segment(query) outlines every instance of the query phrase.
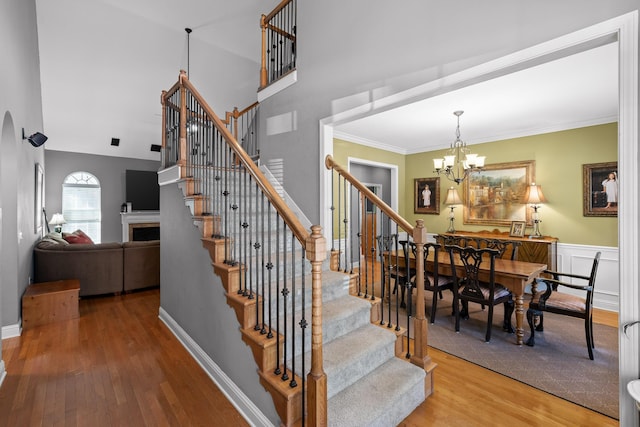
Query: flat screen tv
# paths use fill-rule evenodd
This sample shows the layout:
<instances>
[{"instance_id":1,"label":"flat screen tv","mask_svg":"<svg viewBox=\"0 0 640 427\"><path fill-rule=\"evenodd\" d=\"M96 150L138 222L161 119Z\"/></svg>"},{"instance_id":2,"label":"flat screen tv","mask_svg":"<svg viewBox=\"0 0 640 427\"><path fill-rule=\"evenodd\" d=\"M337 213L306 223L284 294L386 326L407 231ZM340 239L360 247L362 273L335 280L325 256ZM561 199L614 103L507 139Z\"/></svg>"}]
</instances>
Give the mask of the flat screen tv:
<instances>
[{"instance_id":1,"label":"flat screen tv","mask_svg":"<svg viewBox=\"0 0 640 427\"><path fill-rule=\"evenodd\" d=\"M126 201L132 204L131 211L159 211L159 193L158 176L156 171L126 170L125 176L126 186Z\"/></svg>"}]
</instances>

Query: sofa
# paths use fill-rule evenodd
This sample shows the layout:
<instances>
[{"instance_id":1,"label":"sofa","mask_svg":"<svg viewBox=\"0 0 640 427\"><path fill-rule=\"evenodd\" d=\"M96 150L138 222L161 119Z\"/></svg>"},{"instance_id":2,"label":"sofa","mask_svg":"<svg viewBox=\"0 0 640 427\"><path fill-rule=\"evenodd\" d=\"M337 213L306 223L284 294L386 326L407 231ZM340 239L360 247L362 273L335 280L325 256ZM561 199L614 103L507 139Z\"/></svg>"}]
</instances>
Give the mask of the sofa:
<instances>
[{"instance_id":1,"label":"sofa","mask_svg":"<svg viewBox=\"0 0 640 427\"><path fill-rule=\"evenodd\" d=\"M67 279L80 279L80 296L88 296L108 294L115 294L160 285L160 241L134 241L122 243L63 243L50 238L44 238L35 245L34 252L34 282L44 282Z\"/></svg>"}]
</instances>

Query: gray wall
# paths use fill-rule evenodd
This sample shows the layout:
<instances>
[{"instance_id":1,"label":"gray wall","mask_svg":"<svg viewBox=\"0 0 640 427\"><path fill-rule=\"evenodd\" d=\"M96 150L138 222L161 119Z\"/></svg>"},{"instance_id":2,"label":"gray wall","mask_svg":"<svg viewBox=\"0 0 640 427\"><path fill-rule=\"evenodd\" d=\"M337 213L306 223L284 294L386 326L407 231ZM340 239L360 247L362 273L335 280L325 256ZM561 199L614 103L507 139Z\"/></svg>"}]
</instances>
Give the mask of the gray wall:
<instances>
[{"instance_id":1,"label":"gray wall","mask_svg":"<svg viewBox=\"0 0 640 427\"><path fill-rule=\"evenodd\" d=\"M45 175L46 191L45 206L49 220L55 212L62 212L62 182L71 172L82 171L90 173L97 177L101 186L102 232L101 242L122 242L122 231L120 210L121 204L125 202L125 171L129 169L136 170L157 171L160 167L160 161L143 160L127 158L45 150L45 162L46 166Z\"/></svg>"},{"instance_id":2,"label":"gray wall","mask_svg":"<svg viewBox=\"0 0 640 427\"><path fill-rule=\"evenodd\" d=\"M273 158L284 158L285 187L313 223L319 222L319 178L323 160L319 158L319 120L352 108L515 52L637 9L638 0L625 0L604 2L597 0L567 0L560 2L549 0L530 2L503 0L484 2L469 0L446 2L408 0L393 5L381 0L325 1L302 1L298 3L298 42L297 83L261 103L261 154L264 161ZM268 136L266 122L268 118L292 112L297 119L292 132Z\"/></svg>"},{"instance_id":3,"label":"gray wall","mask_svg":"<svg viewBox=\"0 0 640 427\"><path fill-rule=\"evenodd\" d=\"M214 273L208 251L202 247L200 231L195 227L189 210L185 205L181 190L173 183L160 188L161 217L161 307L206 353L225 373L276 426L280 424L272 399L260 383L256 364L250 349L244 342L234 310L227 304L224 290L220 277Z\"/></svg>"},{"instance_id":4,"label":"gray wall","mask_svg":"<svg viewBox=\"0 0 640 427\"><path fill-rule=\"evenodd\" d=\"M0 4L0 117L0 186L1 190L0 205L0 317L3 328L3 335L17 331L20 312L20 300L30 276L32 261L32 248L39 235L34 228L35 163L44 163L44 151L42 147L36 149L22 139L22 127L29 134L43 130L41 95L35 4L35 0L3 0ZM0 377L5 366L0 359Z\"/></svg>"}]
</instances>

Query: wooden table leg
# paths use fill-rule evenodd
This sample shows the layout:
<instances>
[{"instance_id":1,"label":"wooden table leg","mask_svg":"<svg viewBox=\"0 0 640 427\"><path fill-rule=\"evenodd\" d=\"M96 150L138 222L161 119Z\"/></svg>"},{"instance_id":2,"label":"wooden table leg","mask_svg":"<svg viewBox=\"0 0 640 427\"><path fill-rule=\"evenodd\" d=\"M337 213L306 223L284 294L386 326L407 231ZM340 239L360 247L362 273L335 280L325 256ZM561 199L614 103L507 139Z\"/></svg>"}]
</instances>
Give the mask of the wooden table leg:
<instances>
[{"instance_id":1,"label":"wooden table leg","mask_svg":"<svg viewBox=\"0 0 640 427\"><path fill-rule=\"evenodd\" d=\"M523 324L524 318L524 296L521 294L515 296L515 303L516 325L516 344L521 346L523 344L524 332Z\"/></svg>"}]
</instances>

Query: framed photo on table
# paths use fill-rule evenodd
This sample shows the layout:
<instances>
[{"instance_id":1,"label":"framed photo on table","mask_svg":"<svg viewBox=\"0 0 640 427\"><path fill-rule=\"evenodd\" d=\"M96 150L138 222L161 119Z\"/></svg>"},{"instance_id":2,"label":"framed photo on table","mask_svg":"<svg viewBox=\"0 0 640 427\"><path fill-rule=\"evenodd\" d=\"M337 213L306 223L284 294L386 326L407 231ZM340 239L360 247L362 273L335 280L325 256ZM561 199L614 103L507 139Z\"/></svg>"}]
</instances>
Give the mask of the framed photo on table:
<instances>
[{"instance_id":1,"label":"framed photo on table","mask_svg":"<svg viewBox=\"0 0 640 427\"><path fill-rule=\"evenodd\" d=\"M512 221L509 236L512 237L524 237L525 232L526 222L524 221Z\"/></svg>"},{"instance_id":2,"label":"framed photo on table","mask_svg":"<svg viewBox=\"0 0 640 427\"><path fill-rule=\"evenodd\" d=\"M418 178L414 179L414 213L427 214L440 214L440 184L439 177L434 177L432 178Z\"/></svg>"},{"instance_id":3,"label":"framed photo on table","mask_svg":"<svg viewBox=\"0 0 640 427\"><path fill-rule=\"evenodd\" d=\"M535 161L531 160L487 165L480 171L471 173L464 181L464 200L463 223L468 224L483 224L488 225L511 226L512 221L523 221L528 225L532 225L531 212L524 200L527 189L535 179Z\"/></svg>"},{"instance_id":4,"label":"framed photo on table","mask_svg":"<svg viewBox=\"0 0 640 427\"><path fill-rule=\"evenodd\" d=\"M603 162L605 163L583 164L583 216L617 216L618 212L618 179L617 162Z\"/></svg>"}]
</instances>

